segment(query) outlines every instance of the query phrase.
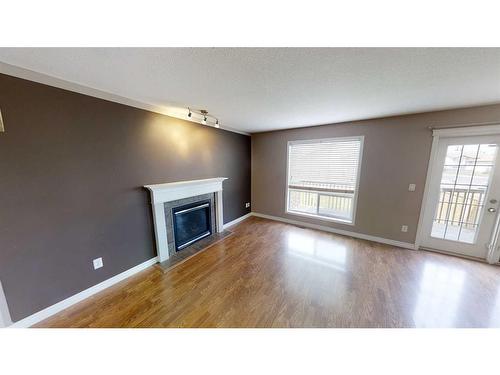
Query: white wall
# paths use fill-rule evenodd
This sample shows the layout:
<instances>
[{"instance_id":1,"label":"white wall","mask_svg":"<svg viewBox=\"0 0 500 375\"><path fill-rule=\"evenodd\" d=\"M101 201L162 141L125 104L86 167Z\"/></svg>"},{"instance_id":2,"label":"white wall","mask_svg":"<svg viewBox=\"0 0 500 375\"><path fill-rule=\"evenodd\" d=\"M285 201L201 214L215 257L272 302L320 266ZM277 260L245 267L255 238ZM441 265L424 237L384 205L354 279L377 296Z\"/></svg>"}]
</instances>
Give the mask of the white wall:
<instances>
[{"instance_id":1,"label":"white wall","mask_svg":"<svg viewBox=\"0 0 500 375\"><path fill-rule=\"evenodd\" d=\"M0 282L0 328L9 326L12 322L10 316L7 303L5 297L2 286L1 281Z\"/></svg>"}]
</instances>

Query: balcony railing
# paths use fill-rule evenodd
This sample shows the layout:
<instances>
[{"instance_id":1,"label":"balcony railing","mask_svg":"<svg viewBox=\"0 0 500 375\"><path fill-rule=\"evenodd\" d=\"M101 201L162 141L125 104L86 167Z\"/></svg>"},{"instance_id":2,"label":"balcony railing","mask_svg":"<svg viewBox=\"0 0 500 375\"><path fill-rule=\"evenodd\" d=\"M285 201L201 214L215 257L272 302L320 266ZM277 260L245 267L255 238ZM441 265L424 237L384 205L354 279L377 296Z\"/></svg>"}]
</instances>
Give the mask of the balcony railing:
<instances>
[{"instance_id":1,"label":"balcony railing","mask_svg":"<svg viewBox=\"0 0 500 375\"><path fill-rule=\"evenodd\" d=\"M441 188L439 202L437 207L434 221L438 223L448 223L452 225L457 225L462 224L463 227L470 228L475 228L479 223L481 212L481 208L483 207L486 190L484 189L479 189Z\"/></svg>"},{"instance_id":2,"label":"balcony railing","mask_svg":"<svg viewBox=\"0 0 500 375\"><path fill-rule=\"evenodd\" d=\"M337 185L333 184L309 182L309 183L301 181L300 185L289 185L288 206L289 211L330 218L346 221L352 221L352 217L354 194L354 190L346 185Z\"/></svg>"}]
</instances>

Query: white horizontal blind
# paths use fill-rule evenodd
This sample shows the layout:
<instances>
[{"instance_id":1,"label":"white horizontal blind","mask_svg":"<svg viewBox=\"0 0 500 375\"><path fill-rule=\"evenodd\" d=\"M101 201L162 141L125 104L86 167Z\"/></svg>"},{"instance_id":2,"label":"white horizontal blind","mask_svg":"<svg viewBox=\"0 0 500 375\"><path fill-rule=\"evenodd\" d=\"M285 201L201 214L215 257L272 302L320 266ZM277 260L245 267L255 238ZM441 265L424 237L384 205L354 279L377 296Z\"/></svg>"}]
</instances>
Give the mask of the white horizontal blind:
<instances>
[{"instance_id":1,"label":"white horizontal blind","mask_svg":"<svg viewBox=\"0 0 500 375\"><path fill-rule=\"evenodd\" d=\"M294 142L289 145L289 186L298 187L343 190L354 192L357 185L357 179L359 163L361 143L360 139L333 139L302 143Z\"/></svg>"}]
</instances>

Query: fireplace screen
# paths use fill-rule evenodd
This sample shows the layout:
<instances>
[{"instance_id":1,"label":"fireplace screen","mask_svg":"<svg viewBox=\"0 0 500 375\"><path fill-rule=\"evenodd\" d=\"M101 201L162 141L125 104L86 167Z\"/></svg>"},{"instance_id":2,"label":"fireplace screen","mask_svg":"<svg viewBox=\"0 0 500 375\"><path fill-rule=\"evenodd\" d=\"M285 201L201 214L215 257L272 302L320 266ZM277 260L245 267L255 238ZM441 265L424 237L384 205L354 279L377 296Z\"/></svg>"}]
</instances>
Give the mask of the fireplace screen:
<instances>
[{"instance_id":1,"label":"fireplace screen","mask_svg":"<svg viewBox=\"0 0 500 375\"><path fill-rule=\"evenodd\" d=\"M212 234L211 227L211 211L210 200L205 200L174 208L172 211L176 252L179 251L199 240Z\"/></svg>"}]
</instances>

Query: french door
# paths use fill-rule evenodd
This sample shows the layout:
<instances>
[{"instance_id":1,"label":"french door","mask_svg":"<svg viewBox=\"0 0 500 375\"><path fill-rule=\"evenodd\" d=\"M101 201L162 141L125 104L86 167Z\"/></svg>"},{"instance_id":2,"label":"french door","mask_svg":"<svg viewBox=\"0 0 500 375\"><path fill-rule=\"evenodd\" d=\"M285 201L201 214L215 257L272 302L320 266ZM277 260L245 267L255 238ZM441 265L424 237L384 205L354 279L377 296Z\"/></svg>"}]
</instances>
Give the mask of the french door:
<instances>
[{"instance_id":1,"label":"french door","mask_svg":"<svg viewBox=\"0 0 500 375\"><path fill-rule=\"evenodd\" d=\"M428 188L428 194L422 224L421 246L432 249L440 250L484 259L488 257L490 243L494 237L497 225L497 212L499 208L500 192L500 166L499 157L500 135L439 138L436 153L433 162Z\"/></svg>"}]
</instances>

